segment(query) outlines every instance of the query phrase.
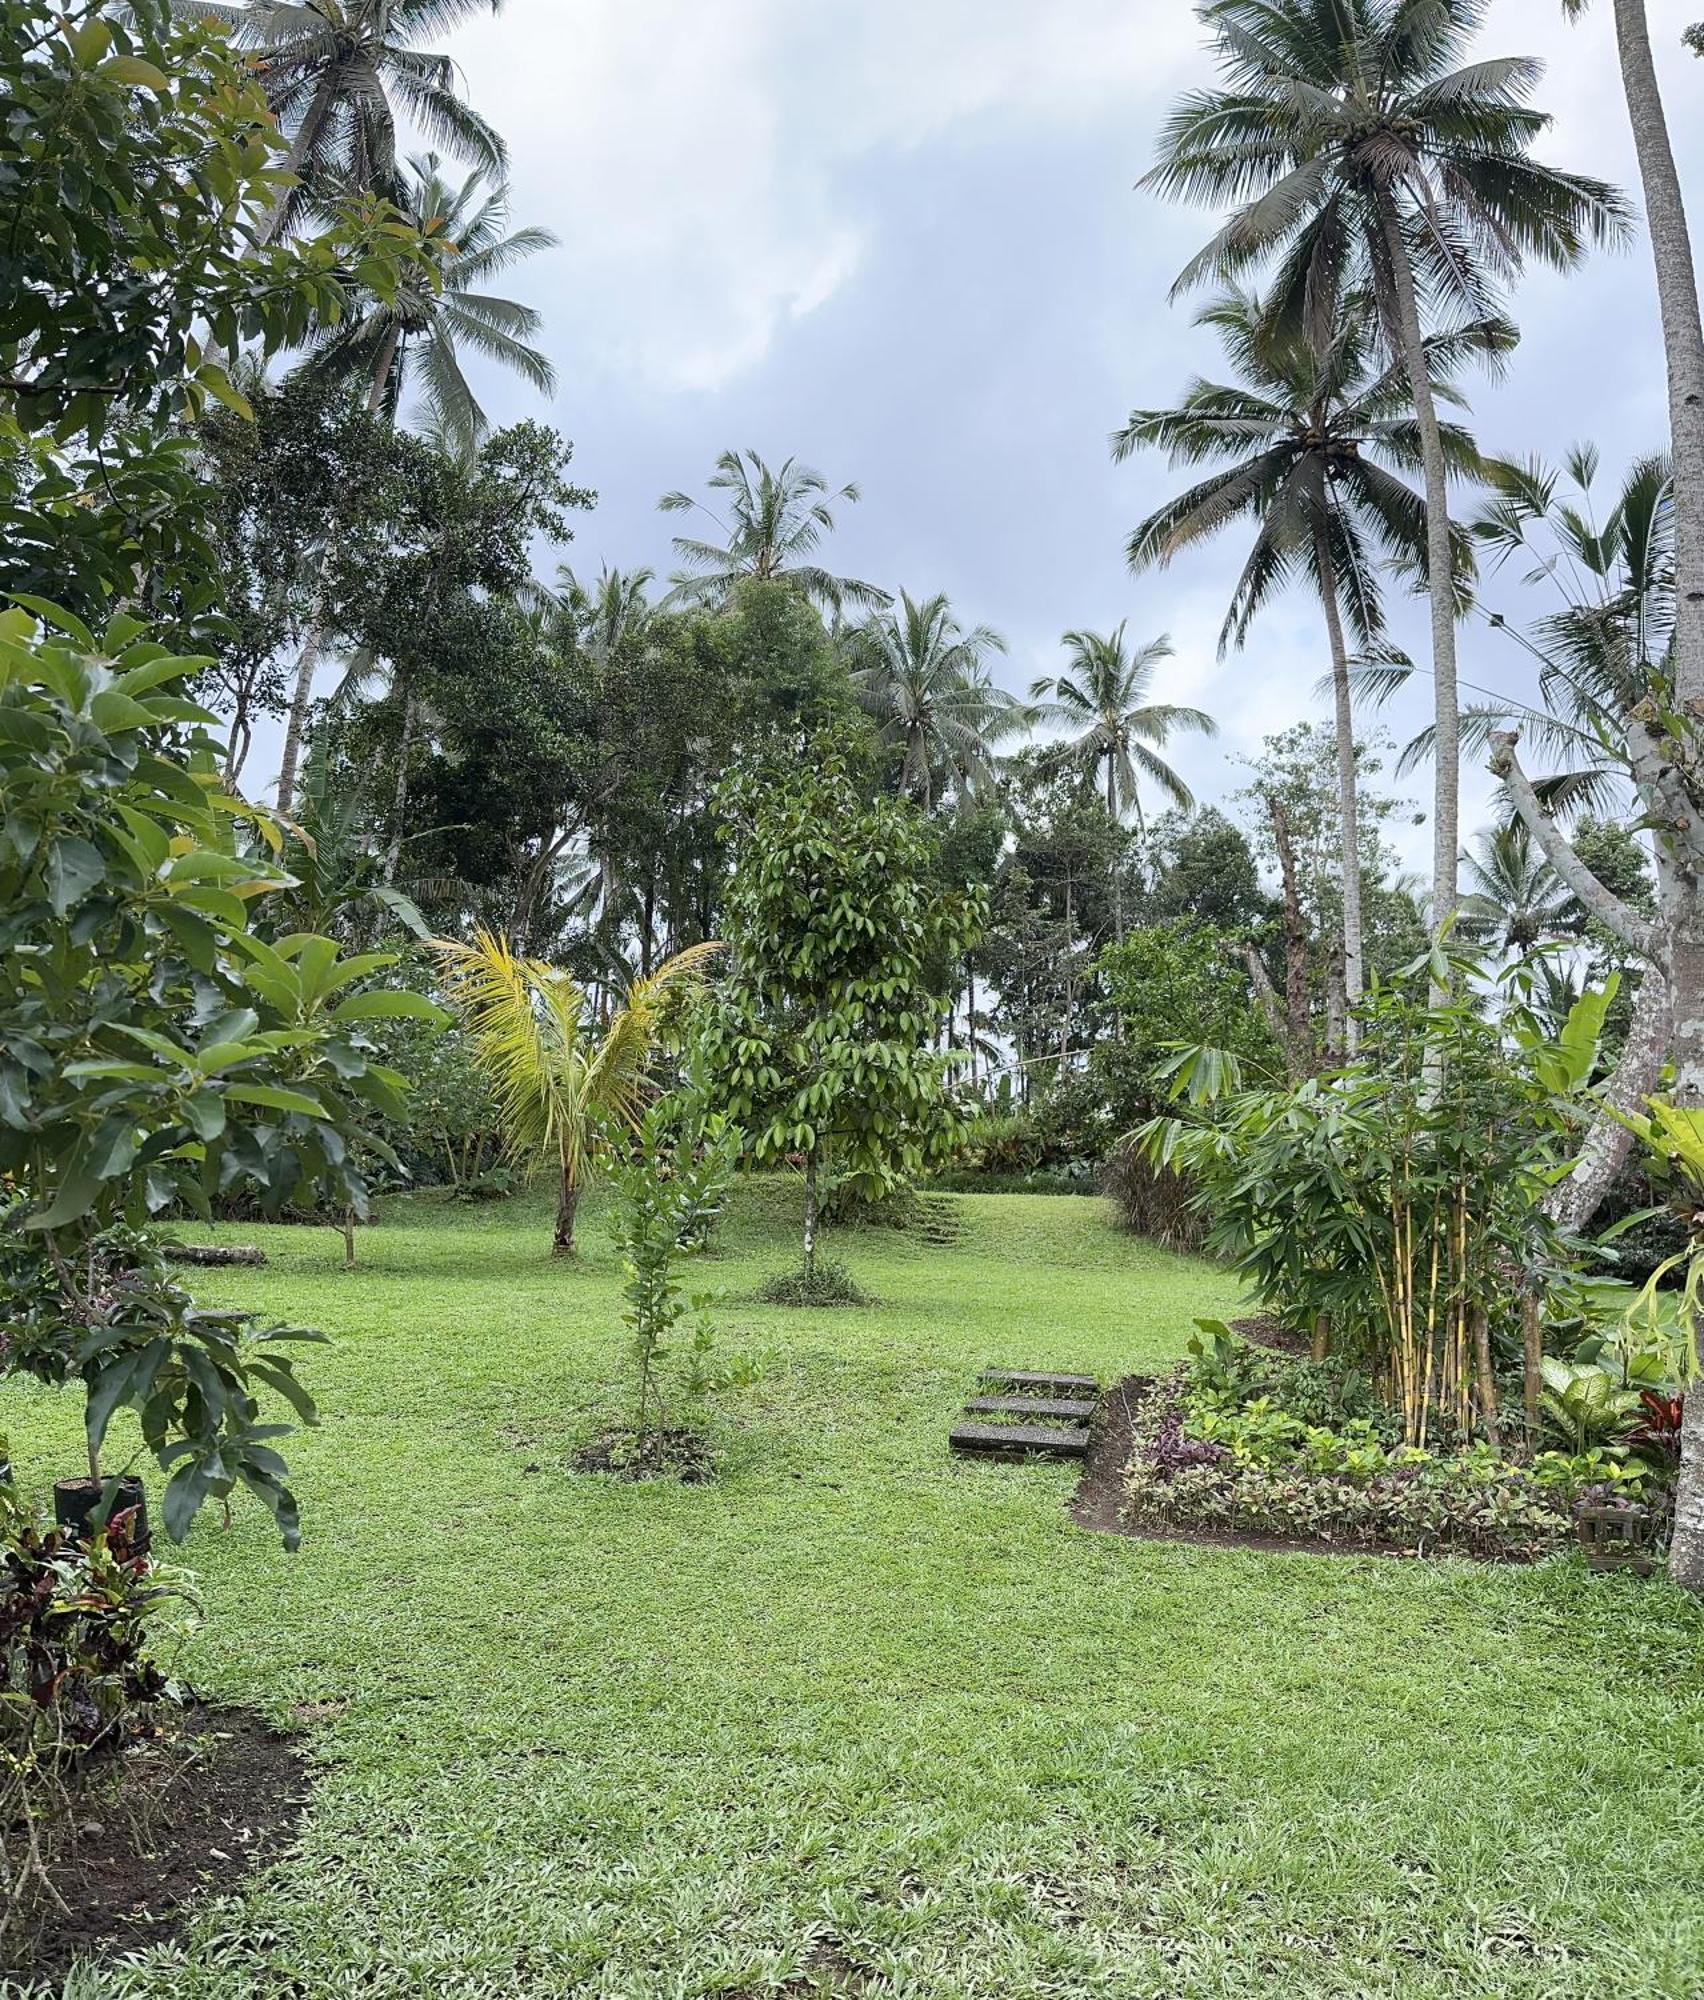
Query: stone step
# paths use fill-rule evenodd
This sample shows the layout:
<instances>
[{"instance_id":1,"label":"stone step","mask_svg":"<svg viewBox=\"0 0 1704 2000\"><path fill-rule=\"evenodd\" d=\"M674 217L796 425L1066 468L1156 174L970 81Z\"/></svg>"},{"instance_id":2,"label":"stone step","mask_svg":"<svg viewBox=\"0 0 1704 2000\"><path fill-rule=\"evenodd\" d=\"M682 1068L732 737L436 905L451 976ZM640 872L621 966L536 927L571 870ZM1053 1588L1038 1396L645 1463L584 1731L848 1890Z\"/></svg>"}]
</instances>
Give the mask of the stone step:
<instances>
[{"instance_id":1,"label":"stone step","mask_svg":"<svg viewBox=\"0 0 1704 2000\"><path fill-rule=\"evenodd\" d=\"M1096 1377L1084 1375L994 1368L984 1370L979 1380L986 1384L1004 1386L1014 1390L1042 1391L1053 1395L1072 1397L1098 1396L1100 1385Z\"/></svg>"},{"instance_id":2,"label":"stone step","mask_svg":"<svg viewBox=\"0 0 1704 2000\"><path fill-rule=\"evenodd\" d=\"M1095 1401L1047 1397L987 1397L971 1398L964 1407L967 1414L984 1414L1023 1417L1054 1418L1063 1421L1089 1421L1097 1408Z\"/></svg>"},{"instance_id":3,"label":"stone step","mask_svg":"<svg viewBox=\"0 0 1704 2000\"><path fill-rule=\"evenodd\" d=\"M950 1432L949 1443L954 1450L970 1454L1004 1456L1048 1455L1066 1457L1086 1456L1089 1437L1087 1429L1071 1427L961 1424Z\"/></svg>"}]
</instances>

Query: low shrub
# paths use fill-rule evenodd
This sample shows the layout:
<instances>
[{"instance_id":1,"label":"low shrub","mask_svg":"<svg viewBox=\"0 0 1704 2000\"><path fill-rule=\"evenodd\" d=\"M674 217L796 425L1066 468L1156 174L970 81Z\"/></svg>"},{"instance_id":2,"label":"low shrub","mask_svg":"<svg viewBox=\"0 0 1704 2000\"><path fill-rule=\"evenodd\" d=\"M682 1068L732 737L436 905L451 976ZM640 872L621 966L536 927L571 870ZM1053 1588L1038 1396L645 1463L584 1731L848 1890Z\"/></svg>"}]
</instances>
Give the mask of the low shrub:
<instances>
[{"instance_id":1,"label":"low shrub","mask_svg":"<svg viewBox=\"0 0 1704 2000\"><path fill-rule=\"evenodd\" d=\"M1193 1251L1201 1248L1207 1233L1207 1219L1195 1202L1193 1185L1187 1177L1172 1167L1155 1164L1140 1145L1127 1137L1112 1150L1101 1171L1101 1189L1113 1203L1122 1228L1172 1249Z\"/></svg>"},{"instance_id":2,"label":"low shrub","mask_svg":"<svg viewBox=\"0 0 1704 2000\"><path fill-rule=\"evenodd\" d=\"M1186 1361L1138 1412L1125 1490L1131 1515L1212 1530L1272 1534L1350 1546L1456 1550L1483 1557L1534 1559L1568 1539L1576 1508L1609 1500L1651 1516L1660 1542L1672 1513L1680 1400L1667 1392L1620 1392L1618 1426L1555 1425L1563 1446L1517 1463L1485 1441L1470 1443L1447 1428L1424 1449L1404 1443L1400 1416L1379 1399L1366 1375L1336 1359L1312 1361L1241 1339L1222 1322L1202 1321ZM1597 1336L1589 1350L1630 1380L1645 1363L1641 1349L1624 1355ZM1600 1364L1571 1363L1575 1377Z\"/></svg>"},{"instance_id":3,"label":"low shrub","mask_svg":"<svg viewBox=\"0 0 1704 2000\"><path fill-rule=\"evenodd\" d=\"M863 1307L871 1302L843 1262L819 1260L814 1272L807 1272L803 1266L773 1275L761 1282L756 1296L764 1303L793 1307Z\"/></svg>"},{"instance_id":4,"label":"low shrub","mask_svg":"<svg viewBox=\"0 0 1704 2000\"><path fill-rule=\"evenodd\" d=\"M1533 1560L1552 1552L1571 1536L1572 1496L1564 1486L1545 1482L1479 1448L1448 1458L1385 1444L1372 1424L1337 1432L1306 1424L1263 1398L1234 1415L1196 1415L1187 1368L1163 1380L1136 1413L1133 1454L1124 1477L1130 1516L1201 1529L1274 1535L1348 1547L1399 1548L1421 1553L1443 1548L1485 1558Z\"/></svg>"}]
</instances>

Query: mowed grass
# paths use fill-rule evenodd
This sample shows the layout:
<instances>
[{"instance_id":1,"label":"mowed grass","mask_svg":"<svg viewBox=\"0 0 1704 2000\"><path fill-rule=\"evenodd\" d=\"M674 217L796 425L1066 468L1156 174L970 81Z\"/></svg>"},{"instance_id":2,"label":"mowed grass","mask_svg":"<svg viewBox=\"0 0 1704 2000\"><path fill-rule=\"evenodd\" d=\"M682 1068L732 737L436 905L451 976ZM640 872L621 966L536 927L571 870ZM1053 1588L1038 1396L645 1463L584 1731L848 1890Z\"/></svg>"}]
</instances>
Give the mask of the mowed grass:
<instances>
[{"instance_id":1,"label":"mowed grass","mask_svg":"<svg viewBox=\"0 0 1704 2000\"><path fill-rule=\"evenodd\" d=\"M751 1289L791 1254L789 1189L752 1186L700 1278L724 1291L724 1340L768 1353L765 1377L724 1414L718 1484L630 1486L567 1469L618 1398L623 1352L615 1261L594 1208L577 1269L551 1262L542 1204L464 1211L418 1197L363 1234L353 1276L332 1231L262 1229L269 1269L196 1274L202 1295L327 1327L339 1345L308 1358L325 1425L292 1445L308 1525L302 1553L286 1559L256 1508L199 1524L184 1554L203 1582L207 1618L189 1664L202 1690L306 1722L317 1783L297 1853L203 1906L182 1943L80 1977L74 1993L228 2000L258 1996L903 1996L916 2000L1232 1995L1682 1995L1704 1992L1699 1615L1665 1585L1590 1579L1572 1558L1539 1571L1218 1551L1085 1534L1065 1517L1074 1470L955 1462L944 1437L979 1367L991 1361L1122 1374L1178 1355L1196 1317L1236 1306L1223 1274L1120 1238L1090 1199L963 1197L951 1248L873 1228L831 1240L879 1301L867 1311L795 1312L752 1304ZM76 1462L70 1402L26 1396L10 1423L22 1476L42 1482Z\"/></svg>"}]
</instances>

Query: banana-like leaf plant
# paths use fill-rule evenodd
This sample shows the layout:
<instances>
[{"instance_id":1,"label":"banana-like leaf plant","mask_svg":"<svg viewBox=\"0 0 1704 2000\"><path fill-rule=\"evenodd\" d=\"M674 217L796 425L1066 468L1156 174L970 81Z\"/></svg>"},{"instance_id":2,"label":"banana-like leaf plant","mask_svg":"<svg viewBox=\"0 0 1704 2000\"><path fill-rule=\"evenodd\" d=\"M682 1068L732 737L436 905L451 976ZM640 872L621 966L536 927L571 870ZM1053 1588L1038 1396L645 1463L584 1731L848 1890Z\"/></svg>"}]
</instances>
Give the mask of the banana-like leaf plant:
<instances>
[{"instance_id":1,"label":"banana-like leaf plant","mask_svg":"<svg viewBox=\"0 0 1704 2000\"><path fill-rule=\"evenodd\" d=\"M652 1089L652 1063L666 1006L674 994L701 981L722 945L712 942L689 947L631 986L620 1009L600 1028L585 990L561 968L515 953L504 939L481 927L471 943L439 939L432 946L442 968L445 996L461 1019L497 1098L507 1149L516 1157L557 1172L559 1196L554 1245L557 1254L572 1256L578 1203L611 1130L637 1125Z\"/></svg>"}]
</instances>

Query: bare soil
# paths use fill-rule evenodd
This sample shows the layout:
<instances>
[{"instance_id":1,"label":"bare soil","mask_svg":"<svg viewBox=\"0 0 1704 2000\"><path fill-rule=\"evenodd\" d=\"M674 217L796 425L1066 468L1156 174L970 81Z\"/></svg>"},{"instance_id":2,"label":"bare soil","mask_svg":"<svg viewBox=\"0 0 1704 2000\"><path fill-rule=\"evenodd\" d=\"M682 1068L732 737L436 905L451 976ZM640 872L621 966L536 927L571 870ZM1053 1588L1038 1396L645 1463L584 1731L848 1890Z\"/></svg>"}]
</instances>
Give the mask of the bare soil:
<instances>
[{"instance_id":1,"label":"bare soil","mask_svg":"<svg viewBox=\"0 0 1704 2000\"><path fill-rule=\"evenodd\" d=\"M72 1788L70 1813L54 1838L48 1869L53 1893L37 1892L12 1918L0 1940L0 1978L46 1983L60 1979L76 1958L100 1959L168 1940L180 1926L190 1900L202 1889L229 1890L251 1869L274 1859L289 1846L309 1797L309 1777L300 1755L300 1741L246 1709L202 1703L163 1730L93 1764Z\"/></svg>"}]
</instances>

